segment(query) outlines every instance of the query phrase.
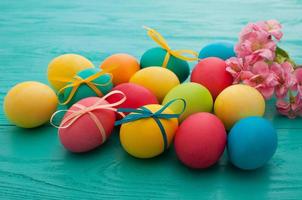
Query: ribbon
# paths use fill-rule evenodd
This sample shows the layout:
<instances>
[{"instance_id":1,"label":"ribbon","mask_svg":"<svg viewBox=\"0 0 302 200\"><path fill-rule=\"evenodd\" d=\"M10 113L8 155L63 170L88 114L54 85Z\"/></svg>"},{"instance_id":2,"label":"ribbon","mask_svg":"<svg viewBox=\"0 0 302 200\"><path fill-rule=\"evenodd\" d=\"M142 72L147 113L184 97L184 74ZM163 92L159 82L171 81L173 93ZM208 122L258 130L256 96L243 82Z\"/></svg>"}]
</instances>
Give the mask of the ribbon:
<instances>
[{"instance_id":1,"label":"ribbon","mask_svg":"<svg viewBox=\"0 0 302 200\"><path fill-rule=\"evenodd\" d=\"M124 114L118 111L115 107L125 102L126 98L125 94L120 91L116 90L111 92L104 96L99 100L97 101L92 105L87 107L77 103L72 105L80 110L61 110L57 111L51 116L50 123L53 127L64 129L69 127L74 123L81 117L86 114L89 114L90 118L94 121L102 137L102 142L104 143L105 142L107 138L105 130L102 124L97 117L93 112L93 111L100 110L111 110L118 113L119 114L123 117L125 116ZM114 94L121 94L123 97L118 101L114 103L108 104L103 104L103 100ZM62 112L70 112L71 114L64 118L59 126L55 125L53 121L56 115L57 115Z\"/></svg>"},{"instance_id":2,"label":"ribbon","mask_svg":"<svg viewBox=\"0 0 302 200\"><path fill-rule=\"evenodd\" d=\"M185 50L187 49L181 50L171 50L167 42L162 35L155 30L151 28L144 26L142 27L147 30L147 33L152 40L153 40L160 46L167 51L167 53L165 57L163 62L162 67L166 68L171 55L182 60L189 61L194 61L198 60L198 53L192 50ZM190 57L183 55L185 54L189 54L193 56L194 57Z\"/></svg>"},{"instance_id":3,"label":"ribbon","mask_svg":"<svg viewBox=\"0 0 302 200\"><path fill-rule=\"evenodd\" d=\"M77 90L80 86L81 84L85 84L95 92L99 97L103 96L103 93L99 90L97 86L101 86L100 87L109 85L112 81L112 74L108 73L117 67L115 67L114 65L114 67L110 67L105 70L103 70L92 75L84 79L79 76L76 76L74 77L72 82L68 84L59 90L57 94L59 96L68 88L72 88L72 89L67 99L63 102L62 103L59 99L59 104L61 105L65 105L71 101ZM111 77L110 78L106 83L102 84L98 84L92 81L105 74L107 74ZM66 80L62 80L63 83Z\"/></svg>"},{"instance_id":4,"label":"ribbon","mask_svg":"<svg viewBox=\"0 0 302 200\"><path fill-rule=\"evenodd\" d=\"M178 118L184 111L186 107L186 102L185 100L181 98L177 98L170 101L166 104L160 109L154 113L145 107L141 107L137 109L125 108L120 108L116 110L119 112L130 112L130 114L129 114L122 119L118 121L115 122L115 125L119 125L130 122L146 118L153 118L159 127L163 137L164 145L164 149L168 149L168 141L166 132L160 120L161 119L165 119ZM162 112L167 109L170 105L179 100L183 102L183 108L181 112L174 114L168 114Z\"/></svg>"}]
</instances>

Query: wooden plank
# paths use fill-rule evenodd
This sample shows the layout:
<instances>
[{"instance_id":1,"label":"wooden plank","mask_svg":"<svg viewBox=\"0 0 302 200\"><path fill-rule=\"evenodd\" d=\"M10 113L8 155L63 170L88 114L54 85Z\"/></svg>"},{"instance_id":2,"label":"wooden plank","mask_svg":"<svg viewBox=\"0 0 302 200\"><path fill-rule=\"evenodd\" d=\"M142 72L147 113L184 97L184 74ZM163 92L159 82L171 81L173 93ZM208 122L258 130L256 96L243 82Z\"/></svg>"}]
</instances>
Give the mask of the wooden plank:
<instances>
[{"instance_id":1,"label":"wooden plank","mask_svg":"<svg viewBox=\"0 0 302 200\"><path fill-rule=\"evenodd\" d=\"M65 151L58 141L55 128L49 127L44 127L30 131L11 127L0 127L0 144L1 148L0 161L0 198L8 196L12 198L31 197L42 199L49 198L80 198L131 198L139 198L143 197L147 199L159 198L172 199L185 199L199 197L231 199L235 197L245 199L249 197L289 199L299 197L302 193L302 172L300 154L302 150L301 144L302 140L301 129L288 130L284 129L278 130L279 146L276 154L270 162L262 169L248 172L235 169L227 160L226 154L216 166L204 171L190 170L179 163L172 148L166 153L158 158L147 160L141 160L133 158L123 151L119 143L117 130L104 146L92 152L85 154L73 154Z\"/></svg>"}]
</instances>

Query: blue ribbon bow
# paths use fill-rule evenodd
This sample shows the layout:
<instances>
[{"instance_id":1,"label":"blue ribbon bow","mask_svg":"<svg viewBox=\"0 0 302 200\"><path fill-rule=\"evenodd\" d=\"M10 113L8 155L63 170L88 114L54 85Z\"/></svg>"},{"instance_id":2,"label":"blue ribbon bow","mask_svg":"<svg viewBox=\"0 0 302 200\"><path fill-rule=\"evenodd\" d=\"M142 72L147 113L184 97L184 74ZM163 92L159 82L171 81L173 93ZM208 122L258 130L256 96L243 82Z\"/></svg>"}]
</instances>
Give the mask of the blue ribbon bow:
<instances>
[{"instance_id":1,"label":"blue ribbon bow","mask_svg":"<svg viewBox=\"0 0 302 200\"><path fill-rule=\"evenodd\" d=\"M131 113L129 114L122 119L115 122L115 125L119 125L141 119L148 118L153 118L159 127L163 137L164 143L164 149L168 149L168 141L166 132L161 122L160 123L160 119L165 119L178 118L184 111L186 107L186 102L185 100L181 98L177 98L170 101L166 104L160 109L154 113L145 107L141 107L137 109L127 108L120 108L116 111L121 112L127 112ZM180 99L183 103L183 108L181 112L174 114L167 114L162 112L172 104Z\"/></svg>"}]
</instances>

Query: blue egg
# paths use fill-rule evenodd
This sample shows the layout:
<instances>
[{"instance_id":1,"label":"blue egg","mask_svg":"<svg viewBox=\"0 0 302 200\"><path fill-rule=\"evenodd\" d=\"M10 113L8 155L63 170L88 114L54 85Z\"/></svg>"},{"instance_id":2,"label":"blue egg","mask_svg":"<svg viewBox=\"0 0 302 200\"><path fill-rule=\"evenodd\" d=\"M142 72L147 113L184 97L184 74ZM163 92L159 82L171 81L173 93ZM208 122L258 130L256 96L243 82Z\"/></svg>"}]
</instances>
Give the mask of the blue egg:
<instances>
[{"instance_id":1,"label":"blue egg","mask_svg":"<svg viewBox=\"0 0 302 200\"><path fill-rule=\"evenodd\" d=\"M277 147L277 135L276 130L273 126L271 122L266 119L259 117L248 117L243 119L242 119L235 124L231 130L228 136L228 143L227 145L229 158L232 164L241 169L248 170L252 170L261 167L267 163L271 159L275 152Z\"/></svg>"},{"instance_id":2,"label":"blue egg","mask_svg":"<svg viewBox=\"0 0 302 200\"><path fill-rule=\"evenodd\" d=\"M80 100L84 98L95 96L99 96L95 93L95 91L90 88L87 84L81 84L78 88L76 92L69 103L66 105L69 106L69 107ZM103 74L91 82L96 84L95 85L102 93L104 95L106 94L112 89L113 85L111 81L111 76L108 74ZM85 79L97 73L102 70L95 68L89 68L81 71L76 75L80 77L83 79ZM72 87L70 87L65 89L63 98L62 102L66 100L70 94L72 90Z\"/></svg>"},{"instance_id":3,"label":"blue egg","mask_svg":"<svg viewBox=\"0 0 302 200\"><path fill-rule=\"evenodd\" d=\"M198 57L201 59L209 57L217 57L223 60L225 60L231 57L235 57L236 55L234 51L234 43L226 41L219 41L221 42L216 42L208 44L202 48L200 52Z\"/></svg>"}]
</instances>

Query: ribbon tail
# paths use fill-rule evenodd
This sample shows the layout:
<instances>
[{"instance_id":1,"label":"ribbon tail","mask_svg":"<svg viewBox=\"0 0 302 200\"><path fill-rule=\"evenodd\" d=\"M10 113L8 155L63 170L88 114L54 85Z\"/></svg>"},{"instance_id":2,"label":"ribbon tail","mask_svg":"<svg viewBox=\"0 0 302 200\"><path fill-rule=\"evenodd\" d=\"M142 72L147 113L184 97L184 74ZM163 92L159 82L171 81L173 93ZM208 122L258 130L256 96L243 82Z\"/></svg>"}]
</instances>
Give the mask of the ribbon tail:
<instances>
[{"instance_id":1,"label":"ribbon tail","mask_svg":"<svg viewBox=\"0 0 302 200\"><path fill-rule=\"evenodd\" d=\"M198 59L198 53L192 50L171 50L170 53L172 55L177 58L178 58L182 60L189 61L197 61ZM188 54L193 56L191 57L190 57L183 54Z\"/></svg>"},{"instance_id":2,"label":"ribbon tail","mask_svg":"<svg viewBox=\"0 0 302 200\"><path fill-rule=\"evenodd\" d=\"M152 117L155 121L160 129L163 139L164 145L164 151L168 148L168 144L167 135L165 130L160 120L161 119L155 118L157 117Z\"/></svg>"}]
</instances>

